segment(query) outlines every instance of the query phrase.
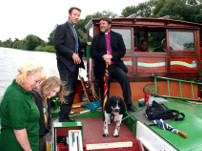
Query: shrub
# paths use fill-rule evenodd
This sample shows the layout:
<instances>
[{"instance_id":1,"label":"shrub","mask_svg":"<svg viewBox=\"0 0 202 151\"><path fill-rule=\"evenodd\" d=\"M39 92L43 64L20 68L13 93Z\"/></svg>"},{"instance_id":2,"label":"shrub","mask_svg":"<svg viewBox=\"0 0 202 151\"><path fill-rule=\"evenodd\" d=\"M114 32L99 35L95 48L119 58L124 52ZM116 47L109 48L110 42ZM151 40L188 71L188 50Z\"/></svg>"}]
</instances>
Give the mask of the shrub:
<instances>
[{"instance_id":1,"label":"shrub","mask_svg":"<svg viewBox=\"0 0 202 151\"><path fill-rule=\"evenodd\" d=\"M35 51L39 51L50 52L55 53L56 51L54 47L54 46L49 45L45 46L39 45L41 46L36 47L35 50Z\"/></svg>"}]
</instances>

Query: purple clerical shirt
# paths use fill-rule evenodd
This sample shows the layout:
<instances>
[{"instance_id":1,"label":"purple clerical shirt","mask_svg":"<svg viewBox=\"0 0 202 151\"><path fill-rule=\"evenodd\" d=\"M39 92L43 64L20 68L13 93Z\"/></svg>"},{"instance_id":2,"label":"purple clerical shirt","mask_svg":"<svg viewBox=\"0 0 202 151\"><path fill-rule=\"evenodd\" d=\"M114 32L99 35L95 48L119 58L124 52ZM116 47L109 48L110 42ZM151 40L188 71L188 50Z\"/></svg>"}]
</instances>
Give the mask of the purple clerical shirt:
<instances>
[{"instance_id":1,"label":"purple clerical shirt","mask_svg":"<svg viewBox=\"0 0 202 151\"><path fill-rule=\"evenodd\" d=\"M110 43L111 30L109 33L105 33L105 37L107 49L107 53L110 54L112 54L112 51ZM117 62L113 61L112 60L111 64L115 64Z\"/></svg>"}]
</instances>

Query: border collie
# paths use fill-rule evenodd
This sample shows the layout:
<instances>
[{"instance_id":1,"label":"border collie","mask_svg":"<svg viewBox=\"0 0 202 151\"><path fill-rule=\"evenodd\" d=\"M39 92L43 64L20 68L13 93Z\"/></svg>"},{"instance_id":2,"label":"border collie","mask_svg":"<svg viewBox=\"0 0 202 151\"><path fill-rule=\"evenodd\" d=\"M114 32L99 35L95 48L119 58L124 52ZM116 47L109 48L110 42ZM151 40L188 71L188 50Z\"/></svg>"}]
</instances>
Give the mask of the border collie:
<instances>
[{"instance_id":1,"label":"border collie","mask_svg":"<svg viewBox=\"0 0 202 151\"><path fill-rule=\"evenodd\" d=\"M114 137L118 137L119 135L120 127L122 120L123 114L125 113L126 109L124 102L121 98L117 96L112 96L114 97L109 98L106 103L105 105L104 118L104 127L103 131L104 129L103 135L104 137L108 137L109 136L108 125L109 123L110 125L113 121L116 122L115 130L114 131L113 135Z\"/></svg>"}]
</instances>

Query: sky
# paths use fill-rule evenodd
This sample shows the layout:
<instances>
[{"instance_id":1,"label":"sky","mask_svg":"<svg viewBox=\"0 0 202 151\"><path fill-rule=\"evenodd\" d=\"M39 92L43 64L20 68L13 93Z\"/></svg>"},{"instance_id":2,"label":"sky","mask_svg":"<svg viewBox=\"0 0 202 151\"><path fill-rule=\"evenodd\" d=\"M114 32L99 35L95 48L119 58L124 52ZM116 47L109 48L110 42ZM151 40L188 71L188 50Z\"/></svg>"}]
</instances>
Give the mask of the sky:
<instances>
[{"instance_id":1,"label":"sky","mask_svg":"<svg viewBox=\"0 0 202 151\"><path fill-rule=\"evenodd\" d=\"M17 38L20 40L24 39L27 35L32 34L37 36L46 41L48 41L49 34L54 30L57 24L65 23L68 19L68 12L69 8L74 6L78 7L82 10L81 14L80 19L85 19L86 15L91 15L97 12L101 12L105 10L108 10L113 12L120 16L123 9L129 6L136 6L140 3L149 0L103 0L99 1L95 0L2 0L0 3L0 41L4 41L10 38L13 40Z\"/></svg>"}]
</instances>

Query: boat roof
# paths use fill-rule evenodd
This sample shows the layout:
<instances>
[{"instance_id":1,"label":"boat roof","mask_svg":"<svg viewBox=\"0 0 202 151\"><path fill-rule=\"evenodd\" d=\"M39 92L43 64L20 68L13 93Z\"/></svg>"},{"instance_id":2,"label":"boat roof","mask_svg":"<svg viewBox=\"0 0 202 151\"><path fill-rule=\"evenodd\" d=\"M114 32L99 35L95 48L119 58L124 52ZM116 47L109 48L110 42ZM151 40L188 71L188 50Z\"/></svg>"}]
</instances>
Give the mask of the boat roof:
<instances>
[{"instance_id":1,"label":"boat roof","mask_svg":"<svg viewBox=\"0 0 202 151\"><path fill-rule=\"evenodd\" d=\"M150 18L134 17L126 18L128 17L124 18L111 18L112 20L112 25L114 26L118 26L135 27L141 27L160 28L180 28L199 29L202 25L202 24L192 22L177 20L172 19L168 19L168 17L158 18ZM90 28L93 25L99 25L99 23L100 19L98 18L96 19L91 19L87 25L86 24L86 29Z\"/></svg>"}]
</instances>

